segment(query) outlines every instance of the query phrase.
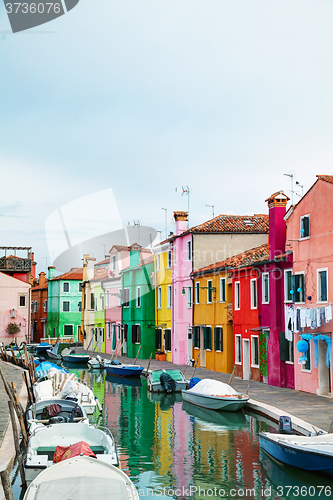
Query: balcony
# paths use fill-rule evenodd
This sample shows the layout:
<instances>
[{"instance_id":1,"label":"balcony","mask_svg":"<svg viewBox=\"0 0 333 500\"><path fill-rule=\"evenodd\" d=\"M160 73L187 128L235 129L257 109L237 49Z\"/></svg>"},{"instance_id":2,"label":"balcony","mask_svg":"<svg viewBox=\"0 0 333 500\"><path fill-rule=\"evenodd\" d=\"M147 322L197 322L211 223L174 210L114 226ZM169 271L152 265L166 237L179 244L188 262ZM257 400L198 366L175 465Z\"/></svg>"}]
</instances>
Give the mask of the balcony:
<instances>
[{"instance_id":1,"label":"balcony","mask_svg":"<svg viewBox=\"0 0 333 500\"><path fill-rule=\"evenodd\" d=\"M0 257L0 272L27 272L31 271L32 267L32 259L28 258L8 257Z\"/></svg>"}]
</instances>

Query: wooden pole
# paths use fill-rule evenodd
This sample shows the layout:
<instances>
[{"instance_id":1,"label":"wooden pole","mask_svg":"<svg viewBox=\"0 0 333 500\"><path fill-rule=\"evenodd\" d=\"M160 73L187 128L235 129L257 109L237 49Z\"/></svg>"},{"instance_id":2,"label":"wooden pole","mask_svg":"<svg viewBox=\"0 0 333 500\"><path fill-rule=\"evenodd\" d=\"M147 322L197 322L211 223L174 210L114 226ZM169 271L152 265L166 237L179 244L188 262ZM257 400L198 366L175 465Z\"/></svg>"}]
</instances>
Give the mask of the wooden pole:
<instances>
[{"instance_id":1,"label":"wooden pole","mask_svg":"<svg viewBox=\"0 0 333 500\"><path fill-rule=\"evenodd\" d=\"M196 371L196 370L198 363L201 353L201 351L200 351L197 358L195 365L194 370L192 374L191 378L193 378Z\"/></svg>"},{"instance_id":2,"label":"wooden pole","mask_svg":"<svg viewBox=\"0 0 333 500\"><path fill-rule=\"evenodd\" d=\"M142 346L140 344L138 352L133 364L135 365L137 360Z\"/></svg>"},{"instance_id":3,"label":"wooden pole","mask_svg":"<svg viewBox=\"0 0 333 500\"><path fill-rule=\"evenodd\" d=\"M13 432L14 442L19 469L23 488L26 488L27 486L25 478L25 474L23 464L22 457L20 451L19 436L16 424L14 409L14 404L10 401L8 401L9 410L10 414Z\"/></svg>"},{"instance_id":4,"label":"wooden pole","mask_svg":"<svg viewBox=\"0 0 333 500\"><path fill-rule=\"evenodd\" d=\"M120 347L118 354L117 352L117 358L120 354L121 356L121 351L124 345L125 341L124 340Z\"/></svg>"},{"instance_id":5,"label":"wooden pole","mask_svg":"<svg viewBox=\"0 0 333 500\"><path fill-rule=\"evenodd\" d=\"M15 500L13 492L11 485L9 473L8 474L7 470L4 470L0 472L0 474L1 480L4 492L5 498L7 500Z\"/></svg>"},{"instance_id":6,"label":"wooden pole","mask_svg":"<svg viewBox=\"0 0 333 500\"><path fill-rule=\"evenodd\" d=\"M118 346L120 342L120 340L118 340L114 351L112 354L110 361L110 363L113 359L117 351Z\"/></svg>"},{"instance_id":7,"label":"wooden pole","mask_svg":"<svg viewBox=\"0 0 333 500\"><path fill-rule=\"evenodd\" d=\"M33 405L30 391L30 388L28 384L27 376L25 370L22 374L22 376L24 380L27 390L28 398L29 402L29 406Z\"/></svg>"},{"instance_id":8,"label":"wooden pole","mask_svg":"<svg viewBox=\"0 0 333 500\"><path fill-rule=\"evenodd\" d=\"M14 351L11 345L10 347L13 359L13 361L16 365L18 364L16 358Z\"/></svg>"},{"instance_id":9,"label":"wooden pole","mask_svg":"<svg viewBox=\"0 0 333 500\"><path fill-rule=\"evenodd\" d=\"M25 343L23 347L24 352L25 360L26 365L28 365L29 361L29 356L26 345Z\"/></svg>"},{"instance_id":10,"label":"wooden pole","mask_svg":"<svg viewBox=\"0 0 333 500\"><path fill-rule=\"evenodd\" d=\"M246 393L248 395L250 387L251 378L252 374L252 370L251 372L250 370L249 377L248 385Z\"/></svg>"},{"instance_id":11,"label":"wooden pole","mask_svg":"<svg viewBox=\"0 0 333 500\"><path fill-rule=\"evenodd\" d=\"M154 353L151 353L150 356L147 368L146 371L148 375L150 364L151 364L152 354Z\"/></svg>"},{"instance_id":12,"label":"wooden pole","mask_svg":"<svg viewBox=\"0 0 333 500\"><path fill-rule=\"evenodd\" d=\"M228 385L230 386L235 372L236 366L237 365L234 365L233 370L231 374L231 377L230 377Z\"/></svg>"},{"instance_id":13,"label":"wooden pole","mask_svg":"<svg viewBox=\"0 0 333 500\"><path fill-rule=\"evenodd\" d=\"M12 387L12 392L14 397L16 409L16 411L19 421L23 438L23 439L25 446L28 442L28 438L25 425L23 416L24 412L17 395L15 384L14 382L11 383Z\"/></svg>"}]
</instances>

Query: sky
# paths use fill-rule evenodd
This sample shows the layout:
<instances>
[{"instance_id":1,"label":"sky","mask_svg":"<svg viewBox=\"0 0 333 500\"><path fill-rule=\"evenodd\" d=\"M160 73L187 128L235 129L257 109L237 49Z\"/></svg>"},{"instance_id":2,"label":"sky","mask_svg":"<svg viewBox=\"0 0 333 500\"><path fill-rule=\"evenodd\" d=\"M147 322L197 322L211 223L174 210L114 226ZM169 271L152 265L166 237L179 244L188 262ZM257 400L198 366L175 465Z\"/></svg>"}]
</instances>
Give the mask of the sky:
<instances>
[{"instance_id":1,"label":"sky","mask_svg":"<svg viewBox=\"0 0 333 500\"><path fill-rule=\"evenodd\" d=\"M165 207L169 232L173 231L172 214L174 210L187 210L187 196L175 191L175 187L190 186L190 226L211 219L214 204L215 215L223 213L242 214L267 213L266 197L282 189L290 196L290 179L284 173L293 173L306 192L316 180L316 174L332 174L333 138L333 0L135 0L80 0L77 6L65 15L49 23L21 33L12 34L4 5L0 3L0 163L1 167L0 224L0 246L33 246L39 273L53 262L44 226L53 213L83 197L88 197L96 213L106 211L100 191L112 190L117 207L117 214L125 225L134 220L165 233Z\"/></svg>"}]
</instances>

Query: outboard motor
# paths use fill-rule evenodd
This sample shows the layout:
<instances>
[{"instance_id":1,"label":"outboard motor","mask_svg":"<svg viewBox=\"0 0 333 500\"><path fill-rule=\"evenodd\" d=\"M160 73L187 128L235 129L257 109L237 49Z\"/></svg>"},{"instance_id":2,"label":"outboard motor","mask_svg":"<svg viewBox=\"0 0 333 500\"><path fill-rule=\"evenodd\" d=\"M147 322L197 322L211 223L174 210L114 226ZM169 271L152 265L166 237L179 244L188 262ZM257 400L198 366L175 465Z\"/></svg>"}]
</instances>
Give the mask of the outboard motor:
<instances>
[{"instance_id":1,"label":"outboard motor","mask_svg":"<svg viewBox=\"0 0 333 500\"><path fill-rule=\"evenodd\" d=\"M68 422L68 419L66 417L62 416L54 416L56 417L51 417L49 420L49 424L66 423Z\"/></svg>"},{"instance_id":2,"label":"outboard motor","mask_svg":"<svg viewBox=\"0 0 333 500\"><path fill-rule=\"evenodd\" d=\"M280 416L279 421L279 433L284 434L294 434L294 432L292 428L292 422L290 417L288 416Z\"/></svg>"},{"instance_id":3,"label":"outboard motor","mask_svg":"<svg viewBox=\"0 0 333 500\"><path fill-rule=\"evenodd\" d=\"M168 373L164 372L160 375L160 381L162 386L167 393L171 393L175 392L176 387L176 383L175 381Z\"/></svg>"}]
</instances>

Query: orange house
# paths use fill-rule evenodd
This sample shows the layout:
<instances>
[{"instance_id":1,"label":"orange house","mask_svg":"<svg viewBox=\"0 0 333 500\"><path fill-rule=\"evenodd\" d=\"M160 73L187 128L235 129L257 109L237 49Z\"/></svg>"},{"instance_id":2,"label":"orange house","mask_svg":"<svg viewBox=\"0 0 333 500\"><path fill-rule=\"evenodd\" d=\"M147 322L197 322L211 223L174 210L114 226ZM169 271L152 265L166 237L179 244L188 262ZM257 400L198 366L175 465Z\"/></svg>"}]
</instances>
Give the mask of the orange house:
<instances>
[{"instance_id":1,"label":"orange house","mask_svg":"<svg viewBox=\"0 0 333 500\"><path fill-rule=\"evenodd\" d=\"M47 315L48 284L45 273L41 272L38 280L34 279L32 284L31 293L31 341L41 343L41 339L46 337Z\"/></svg>"}]
</instances>

